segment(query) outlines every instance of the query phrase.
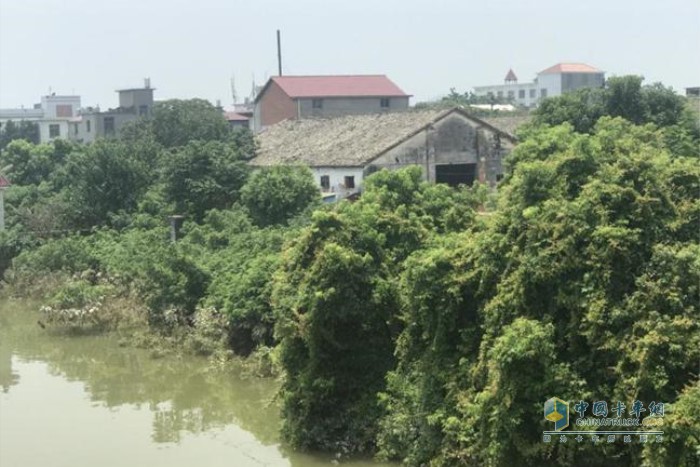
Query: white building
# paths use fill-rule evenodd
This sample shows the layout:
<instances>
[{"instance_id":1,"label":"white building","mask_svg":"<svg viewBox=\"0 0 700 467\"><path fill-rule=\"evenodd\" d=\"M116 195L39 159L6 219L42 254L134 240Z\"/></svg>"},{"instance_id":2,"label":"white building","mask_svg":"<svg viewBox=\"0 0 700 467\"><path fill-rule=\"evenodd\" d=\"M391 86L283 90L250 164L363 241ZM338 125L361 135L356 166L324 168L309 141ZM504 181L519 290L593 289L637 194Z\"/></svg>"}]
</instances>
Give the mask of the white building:
<instances>
[{"instance_id":1,"label":"white building","mask_svg":"<svg viewBox=\"0 0 700 467\"><path fill-rule=\"evenodd\" d=\"M604 86L605 80L605 72L586 64L578 63L559 63L538 73L533 82L527 83L519 83L514 71L510 69L502 85L478 86L474 88L474 93L478 96L486 96L528 107L536 106L543 98L558 96L582 88L600 88Z\"/></svg>"},{"instance_id":2,"label":"white building","mask_svg":"<svg viewBox=\"0 0 700 467\"><path fill-rule=\"evenodd\" d=\"M41 102L28 109L23 108L5 109L0 109L0 125L4 125L6 122L11 120L17 123L21 121L31 121L36 122L39 126L40 142L44 143L56 138L65 138L68 136L69 122L78 115L81 103L80 96L60 95L51 94L46 96L41 96Z\"/></svg>"}]
</instances>

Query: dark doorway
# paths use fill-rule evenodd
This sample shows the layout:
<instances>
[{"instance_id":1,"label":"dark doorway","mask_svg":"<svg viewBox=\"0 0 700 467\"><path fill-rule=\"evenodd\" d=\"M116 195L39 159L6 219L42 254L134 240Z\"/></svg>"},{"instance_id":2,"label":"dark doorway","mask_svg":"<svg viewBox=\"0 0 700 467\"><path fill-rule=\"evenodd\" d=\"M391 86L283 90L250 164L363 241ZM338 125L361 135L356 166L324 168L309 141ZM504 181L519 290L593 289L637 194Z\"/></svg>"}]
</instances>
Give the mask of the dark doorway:
<instances>
[{"instance_id":1,"label":"dark doorway","mask_svg":"<svg viewBox=\"0 0 700 467\"><path fill-rule=\"evenodd\" d=\"M467 164L461 164L439 165L435 165L436 177L436 183L444 183L455 187L461 184L471 186L475 181L477 173L477 163L469 163Z\"/></svg>"}]
</instances>

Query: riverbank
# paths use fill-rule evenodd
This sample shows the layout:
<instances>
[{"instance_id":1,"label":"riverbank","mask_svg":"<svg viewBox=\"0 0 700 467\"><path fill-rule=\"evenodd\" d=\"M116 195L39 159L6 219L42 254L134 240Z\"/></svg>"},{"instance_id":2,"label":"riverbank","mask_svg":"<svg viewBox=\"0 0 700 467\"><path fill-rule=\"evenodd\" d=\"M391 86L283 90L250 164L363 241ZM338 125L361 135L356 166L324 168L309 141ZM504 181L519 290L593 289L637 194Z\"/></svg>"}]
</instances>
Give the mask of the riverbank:
<instances>
[{"instance_id":1,"label":"riverbank","mask_svg":"<svg viewBox=\"0 0 700 467\"><path fill-rule=\"evenodd\" d=\"M315 455L293 452L283 445L279 437L280 414L275 398L280 383L272 378L251 378L243 367L231 361L225 368L212 366L206 358L173 352L154 359L151 351L123 345L117 333L86 334L69 336L48 332L37 324L39 303L33 301L0 299L0 424L0 465L44 466L49 465L83 466L168 465L172 467L197 465L278 466L331 466L333 455ZM346 464L355 467L376 467L384 464L363 461Z\"/></svg>"}]
</instances>

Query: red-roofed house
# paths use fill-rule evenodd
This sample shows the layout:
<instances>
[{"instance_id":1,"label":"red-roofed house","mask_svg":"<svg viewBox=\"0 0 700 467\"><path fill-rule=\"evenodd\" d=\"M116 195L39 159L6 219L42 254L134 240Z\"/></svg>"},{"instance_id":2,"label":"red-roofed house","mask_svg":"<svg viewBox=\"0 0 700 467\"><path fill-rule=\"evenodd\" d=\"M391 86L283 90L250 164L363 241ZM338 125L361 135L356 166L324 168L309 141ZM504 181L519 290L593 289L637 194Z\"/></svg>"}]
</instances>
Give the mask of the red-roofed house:
<instances>
[{"instance_id":1,"label":"red-roofed house","mask_svg":"<svg viewBox=\"0 0 700 467\"><path fill-rule=\"evenodd\" d=\"M511 103L529 107L537 105L543 98L557 96L582 88L599 88L604 86L605 80L605 73L601 70L583 63L559 63L538 73L534 81L529 83L518 83L514 73L510 69L505 80L505 84L498 85L474 87L475 95L493 97L497 103Z\"/></svg>"},{"instance_id":2,"label":"red-roofed house","mask_svg":"<svg viewBox=\"0 0 700 467\"><path fill-rule=\"evenodd\" d=\"M277 76L270 78L255 99L254 128L258 130L281 121L290 119L336 117L348 115L368 114L407 109L410 97L388 78L384 75L331 75L329 76Z\"/></svg>"}]
</instances>

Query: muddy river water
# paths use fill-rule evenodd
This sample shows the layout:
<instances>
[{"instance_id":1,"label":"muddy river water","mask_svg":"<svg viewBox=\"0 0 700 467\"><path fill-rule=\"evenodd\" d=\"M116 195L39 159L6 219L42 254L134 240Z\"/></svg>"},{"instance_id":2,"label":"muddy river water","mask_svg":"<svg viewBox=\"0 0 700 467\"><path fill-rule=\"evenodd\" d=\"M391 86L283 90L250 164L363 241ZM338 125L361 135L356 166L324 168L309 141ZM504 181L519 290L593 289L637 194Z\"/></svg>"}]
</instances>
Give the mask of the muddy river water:
<instances>
[{"instance_id":1,"label":"muddy river water","mask_svg":"<svg viewBox=\"0 0 700 467\"><path fill-rule=\"evenodd\" d=\"M279 386L275 380L243 376L238 370L213 368L205 359L194 357L173 357L153 358L148 350L120 347L116 335L69 337L50 334L37 325L37 305L25 302L0 301L0 467L212 466L242 467L271 466L315 467L334 464L332 455L297 453L285 446L279 438L280 419L278 406L273 400ZM378 467L386 464L357 460L340 464L355 467Z\"/></svg>"}]
</instances>

